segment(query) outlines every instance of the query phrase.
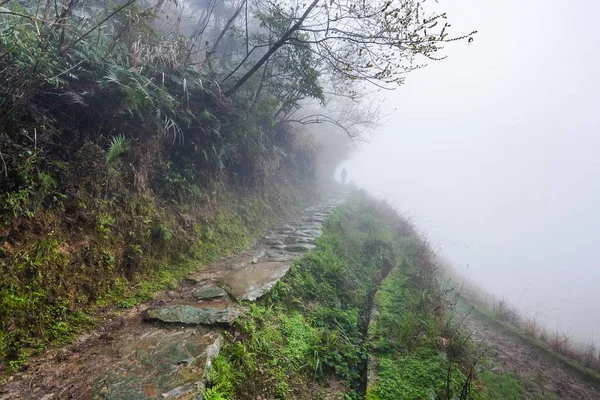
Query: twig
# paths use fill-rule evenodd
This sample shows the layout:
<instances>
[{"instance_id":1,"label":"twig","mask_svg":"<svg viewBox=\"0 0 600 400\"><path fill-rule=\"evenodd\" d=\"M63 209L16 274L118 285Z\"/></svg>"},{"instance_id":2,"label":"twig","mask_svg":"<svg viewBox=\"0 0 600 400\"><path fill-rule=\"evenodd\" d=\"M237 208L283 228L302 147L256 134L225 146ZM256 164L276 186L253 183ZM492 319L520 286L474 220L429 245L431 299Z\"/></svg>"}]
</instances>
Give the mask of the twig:
<instances>
[{"instance_id":1,"label":"twig","mask_svg":"<svg viewBox=\"0 0 600 400\"><path fill-rule=\"evenodd\" d=\"M6 14L20 17L28 19L35 23L35 21L32 17L27 15L14 12L10 11L0 11L0 14ZM0 5L3 5L5 3L0 3Z\"/></svg>"},{"instance_id":2,"label":"twig","mask_svg":"<svg viewBox=\"0 0 600 400\"><path fill-rule=\"evenodd\" d=\"M105 18L86 32L81 36L63 49L62 50L63 53L71 48L81 41L111 18L125 8L131 5L138 0L129 0L129 1L115 10Z\"/></svg>"},{"instance_id":3,"label":"twig","mask_svg":"<svg viewBox=\"0 0 600 400\"><path fill-rule=\"evenodd\" d=\"M67 73L73 69L77 67L85 61L88 61L86 60L82 60L70 68L48 79L49 80L51 80L57 78L62 75L66 74Z\"/></svg>"},{"instance_id":4,"label":"twig","mask_svg":"<svg viewBox=\"0 0 600 400\"><path fill-rule=\"evenodd\" d=\"M5 178L8 178L8 170L7 165L5 161L4 157L0 149L0 159L2 162L3 166L3 170Z\"/></svg>"}]
</instances>

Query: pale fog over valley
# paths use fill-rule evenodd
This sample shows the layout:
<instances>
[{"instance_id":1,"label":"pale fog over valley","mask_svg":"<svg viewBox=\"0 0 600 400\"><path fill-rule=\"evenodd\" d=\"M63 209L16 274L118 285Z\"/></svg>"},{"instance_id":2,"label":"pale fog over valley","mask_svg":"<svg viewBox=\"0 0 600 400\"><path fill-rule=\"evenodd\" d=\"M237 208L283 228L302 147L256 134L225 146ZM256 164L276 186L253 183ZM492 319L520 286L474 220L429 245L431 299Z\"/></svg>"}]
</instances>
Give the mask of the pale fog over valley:
<instances>
[{"instance_id":1,"label":"pale fog over valley","mask_svg":"<svg viewBox=\"0 0 600 400\"><path fill-rule=\"evenodd\" d=\"M392 92L380 92L387 117L382 128L345 163L349 180L388 201L413 221L446 260L484 289L546 325L549 330L563 332L581 341L598 343L600 336L600 267L597 254L600 238L600 93L600 31L590 28L597 25L600 4L592 1L519 1L489 2L460 0L445 3L448 14L453 17L453 29L466 31L474 26L479 30L470 46L446 46L450 57L411 74L402 89Z\"/></svg>"}]
</instances>

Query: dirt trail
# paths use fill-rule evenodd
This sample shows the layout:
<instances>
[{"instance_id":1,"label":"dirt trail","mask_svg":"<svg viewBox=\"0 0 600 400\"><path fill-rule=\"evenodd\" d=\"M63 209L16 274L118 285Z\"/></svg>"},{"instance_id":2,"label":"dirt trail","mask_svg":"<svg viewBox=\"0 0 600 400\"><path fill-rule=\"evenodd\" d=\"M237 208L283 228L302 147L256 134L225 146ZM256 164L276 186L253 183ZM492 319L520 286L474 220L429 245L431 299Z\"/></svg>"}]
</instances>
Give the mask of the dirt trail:
<instances>
[{"instance_id":1,"label":"dirt trail","mask_svg":"<svg viewBox=\"0 0 600 400\"><path fill-rule=\"evenodd\" d=\"M65 347L46 351L41 357L31 359L25 371L0 382L0 400L17 399L53 400L64 399L202 399L196 394L201 391L206 378L207 368L221 348L223 326L229 325L242 310L239 305L240 300L252 301L264 294L286 273L293 260L314 247L312 243L320 234L324 219L348 196L340 194L327 203L307 209L299 215L270 230L253 246L241 254L232 256L193 272L177 290L159 293L150 301L123 312L116 318L97 327L95 331L82 336L75 342ZM149 314L170 318L162 322L149 322ZM210 297L198 297L198 292L210 293Z\"/></svg>"},{"instance_id":2,"label":"dirt trail","mask_svg":"<svg viewBox=\"0 0 600 400\"><path fill-rule=\"evenodd\" d=\"M473 333L472 338L484 348L489 348L488 355L498 363L498 372L513 372L525 390L520 398L527 399L554 399L559 400L566 399L595 400L600 399L600 381L595 381L590 377L586 378L575 372L571 366L565 364L553 354L544 349L538 347L513 332L509 331L487 316L476 311L472 311L465 319L463 326L467 331Z\"/></svg>"}]
</instances>

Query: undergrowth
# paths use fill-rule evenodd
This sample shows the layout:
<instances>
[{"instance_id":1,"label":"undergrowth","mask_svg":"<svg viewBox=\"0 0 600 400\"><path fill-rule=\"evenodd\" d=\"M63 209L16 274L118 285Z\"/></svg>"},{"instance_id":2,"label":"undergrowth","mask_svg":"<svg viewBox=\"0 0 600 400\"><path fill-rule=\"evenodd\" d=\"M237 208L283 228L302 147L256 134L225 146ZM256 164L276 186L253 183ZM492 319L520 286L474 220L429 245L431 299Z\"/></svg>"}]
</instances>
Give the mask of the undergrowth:
<instances>
[{"instance_id":1,"label":"undergrowth","mask_svg":"<svg viewBox=\"0 0 600 400\"><path fill-rule=\"evenodd\" d=\"M65 201L65 206L77 212L66 214L60 209L32 206L32 216L8 216L0 231L4 245L0 249L0 369L10 373L20 369L31 355L41 353L47 346L65 344L76 334L92 326L97 316L118 308L127 308L150 298L156 291L173 288L186 273L226 255L243 250L266 226L277 215L309 201L311 190L306 189L302 192L281 184L282 192L270 191L275 200L258 193L248 193L233 200L234 194L224 193L214 198L214 204L198 204L188 199L178 205L170 205L150 194L134 195L126 199L125 205L114 199L96 199L90 196ZM8 197L2 194L0 201Z\"/></svg>"},{"instance_id":2,"label":"undergrowth","mask_svg":"<svg viewBox=\"0 0 600 400\"><path fill-rule=\"evenodd\" d=\"M432 253L410 224L403 219L389 206L358 193L335 211L325 223L323 236L318 239L316 249L294 264L287 275L275 287L269 297L249 306L249 311L228 334L228 341L213 364L205 399L254 399L259 398L304 399L417 399L441 398L487 399L478 389L484 384L474 378L472 387L467 378L470 368L467 345L453 350L458 354L462 350L464 356L450 356L447 350L440 347L438 338L446 333L444 314L438 307L443 297L438 288ZM368 327L374 303L380 315ZM371 376L368 392L366 386L367 376ZM467 385L468 393L460 397ZM449 366L452 376L448 384Z\"/></svg>"},{"instance_id":3,"label":"undergrowth","mask_svg":"<svg viewBox=\"0 0 600 400\"><path fill-rule=\"evenodd\" d=\"M428 259L407 258L401 268L393 270L384 282L377 296L376 307L378 314L371 326L370 331L372 344L372 378L367 395L368 400L394 399L482 399L487 397L482 396L474 383L475 379L469 376L472 365L471 355L475 352L466 341L458 340L460 333L457 328L448 329L443 311L444 299L437 285L437 273Z\"/></svg>"},{"instance_id":4,"label":"undergrowth","mask_svg":"<svg viewBox=\"0 0 600 400\"><path fill-rule=\"evenodd\" d=\"M256 95L252 105L225 98L212 70L198 67L194 41L180 32L162 32L157 11L132 1L113 7L103 3L71 1L44 5L37 1L0 1L0 85L7 90L0 91L0 374L18 371L30 356L50 346L63 344L94 323L95 317L114 307L127 307L150 298L155 291L173 287L185 272L244 248L273 217L314 199L316 193L317 147L295 130L274 126L273 117L280 105L270 97Z\"/></svg>"}]
</instances>

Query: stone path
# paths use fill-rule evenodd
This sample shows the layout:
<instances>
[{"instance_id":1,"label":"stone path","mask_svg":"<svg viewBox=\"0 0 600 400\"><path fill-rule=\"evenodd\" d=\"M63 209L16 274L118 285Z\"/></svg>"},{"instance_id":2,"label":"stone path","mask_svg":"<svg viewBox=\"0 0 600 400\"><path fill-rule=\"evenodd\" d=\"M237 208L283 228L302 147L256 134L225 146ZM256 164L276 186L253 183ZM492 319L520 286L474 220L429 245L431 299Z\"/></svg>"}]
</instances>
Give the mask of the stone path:
<instances>
[{"instance_id":1,"label":"stone path","mask_svg":"<svg viewBox=\"0 0 600 400\"><path fill-rule=\"evenodd\" d=\"M32 360L26 372L19 374L0 384L0 400L17 399L117 399L121 400L164 399L202 399L202 392L212 360L217 356L223 343L222 329L233 323L244 310L244 301L254 301L267 293L286 274L294 260L315 247L314 240L322 234L322 224L330 213L345 199L346 195L340 194L328 203L307 209L299 216L268 232L250 249L239 255L233 256L191 274L178 291L164 293L155 300L127 311L116 320L102 326L98 330L67 347L49 352L39 359Z\"/></svg>"}]
</instances>

